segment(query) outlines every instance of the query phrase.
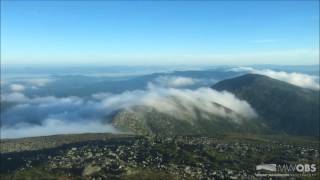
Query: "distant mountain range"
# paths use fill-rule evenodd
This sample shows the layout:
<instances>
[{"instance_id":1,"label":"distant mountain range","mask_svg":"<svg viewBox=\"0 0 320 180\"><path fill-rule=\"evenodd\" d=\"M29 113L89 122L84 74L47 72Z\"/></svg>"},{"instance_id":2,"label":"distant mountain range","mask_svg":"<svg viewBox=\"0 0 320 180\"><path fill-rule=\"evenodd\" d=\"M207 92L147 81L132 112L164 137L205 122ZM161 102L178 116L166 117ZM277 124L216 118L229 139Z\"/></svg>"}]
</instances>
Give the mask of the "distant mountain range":
<instances>
[{"instance_id":1,"label":"distant mountain range","mask_svg":"<svg viewBox=\"0 0 320 180\"><path fill-rule=\"evenodd\" d=\"M79 75L65 75L55 76L51 77L55 80L43 87L38 89L26 89L25 94L32 96L44 96L53 95L57 97L76 96L84 97L86 96L90 96L95 93L105 92L114 93L122 93L126 91L138 90L142 90L146 88L149 82L153 81L157 78L163 76L179 76L192 78L199 79L203 78L212 77L217 81L225 79L234 77L244 72L239 72L225 71L225 69L219 69L217 70L204 70L198 71L194 70L184 71L178 71L162 73L155 73L143 75L134 75L119 77L106 77ZM193 88L197 88L201 86L190 87ZM72 81L72 87L70 85Z\"/></svg>"},{"instance_id":2,"label":"distant mountain range","mask_svg":"<svg viewBox=\"0 0 320 180\"><path fill-rule=\"evenodd\" d=\"M306 136L319 136L319 91L311 90L302 88L277 80L261 75L251 74L247 74L235 78L224 80L212 86L213 89L221 91L228 91L233 93L239 98L248 102L257 112L259 118L248 119L219 104L214 104L227 112L236 118L229 118L206 112L201 112L201 109L193 108L197 117L187 116L182 117L170 115L160 112L153 108L144 106L138 106L127 109L121 110L115 114L111 123L116 127L126 132L146 135L155 134L160 135L211 134L230 132L270 133L299 135Z\"/></svg>"}]
</instances>

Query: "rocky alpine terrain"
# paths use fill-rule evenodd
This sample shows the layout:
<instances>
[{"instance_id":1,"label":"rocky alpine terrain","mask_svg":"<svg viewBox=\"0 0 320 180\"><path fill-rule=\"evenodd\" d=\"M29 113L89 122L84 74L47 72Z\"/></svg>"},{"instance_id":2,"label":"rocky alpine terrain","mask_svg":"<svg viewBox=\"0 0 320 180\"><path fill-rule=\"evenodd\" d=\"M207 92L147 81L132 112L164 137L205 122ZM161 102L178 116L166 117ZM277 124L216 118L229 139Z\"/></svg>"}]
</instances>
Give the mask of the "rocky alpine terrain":
<instances>
[{"instance_id":1,"label":"rocky alpine terrain","mask_svg":"<svg viewBox=\"0 0 320 180\"><path fill-rule=\"evenodd\" d=\"M100 134L82 134L78 135L64 135L6 140L1 141L1 168L0 175L1 179L241 179L257 179L255 165L263 163L292 163L315 162L319 168L319 145L317 139L280 136L263 136L236 134L229 134L213 136L177 136L167 137ZM315 179L319 178L319 173L314 173L307 178Z\"/></svg>"}]
</instances>

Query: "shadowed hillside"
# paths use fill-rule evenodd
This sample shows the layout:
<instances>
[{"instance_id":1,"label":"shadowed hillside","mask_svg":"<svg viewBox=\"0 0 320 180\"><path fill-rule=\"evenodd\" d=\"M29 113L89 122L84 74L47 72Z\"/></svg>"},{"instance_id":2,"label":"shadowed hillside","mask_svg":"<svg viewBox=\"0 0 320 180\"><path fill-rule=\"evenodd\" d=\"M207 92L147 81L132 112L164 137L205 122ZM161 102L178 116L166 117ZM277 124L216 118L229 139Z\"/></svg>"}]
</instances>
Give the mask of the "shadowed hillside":
<instances>
[{"instance_id":1,"label":"shadowed hillside","mask_svg":"<svg viewBox=\"0 0 320 180\"><path fill-rule=\"evenodd\" d=\"M225 90L233 93L239 98L247 101L267 123L274 131L287 133L289 134L302 135L319 136L319 91L302 88L277 80L262 75L250 74L222 81L214 85L212 88L218 90Z\"/></svg>"}]
</instances>

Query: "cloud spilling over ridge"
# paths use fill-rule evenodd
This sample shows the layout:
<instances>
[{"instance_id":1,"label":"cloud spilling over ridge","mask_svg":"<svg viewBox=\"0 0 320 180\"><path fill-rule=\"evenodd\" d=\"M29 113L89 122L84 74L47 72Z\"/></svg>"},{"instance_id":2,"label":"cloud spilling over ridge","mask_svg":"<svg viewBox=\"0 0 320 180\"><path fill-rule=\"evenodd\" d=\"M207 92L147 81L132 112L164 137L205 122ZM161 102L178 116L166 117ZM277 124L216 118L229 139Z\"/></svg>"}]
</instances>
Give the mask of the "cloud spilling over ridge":
<instances>
[{"instance_id":1,"label":"cloud spilling over ridge","mask_svg":"<svg viewBox=\"0 0 320 180\"><path fill-rule=\"evenodd\" d=\"M169 114L174 116L179 115L186 115L196 117L194 110L195 107L203 112L214 114L221 116L233 116L233 114L228 113L222 108L216 105L216 103L226 107L241 115L245 117L251 118L256 117L256 114L249 104L245 101L237 99L234 95L230 93L225 91L221 92L216 91L210 88L200 88L196 90L181 89L169 88L164 88L156 86L149 84L148 89L143 91L141 90L126 92L121 94L115 95L103 100L102 103L105 108L113 110L124 108L129 108L136 105L142 105L152 107L161 112Z\"/></svg>"},{"instance_id":2,"label":"cloud spilling over ridge","mask_svg":"<svg viewBox=\"0 0 320 180\"><path fill-rule=\"evenodd\" d=\"M193 79L193 78L177 76L159 76L159 77L155 79L154 83L156 83L158 85L165 87L177 87L175 88L189 86L196 84L194 83L197 83L197 80Z\"/></svg>"},{"instance_id":3,"label":"cloud spilling over ridge","mask_svg":"<svg viewBox=\"0 0 320 180\"><path fill-rule=\"evenodd\" d=\"M11 91L18 92L24 91L25 89L25 87L23 85L19 84L11 84L10 87Z\"/></svg>"},{"instance_id":4,"label":"cloud spilling over ridge","mask_svg":"<svg viewBox=\"0 0 320 180\"><path fill-rule=\"evenodd\" d=\"M319 77L300 73L295 73L297 72L290 73L283 71L276 71L269 69L265 69L259 70L261 69L256 69L249 67L240 67L231 69L232 71L243 72L249 72L251 73L264 75L272 78L287 82L288 83L305 88L311 89L318 90L320 89L319 81Z\"/></svg>"},{"instance_id":5,"label":"cloud spilling over ridge","mask_svg":"<svg viewBox=\"0 0 320 180\"><path fill-rule=\"evenodd\" d=\"M129 91L119 94L104 93L94 94L88 99L77 97L69 97L59 98L52 96L30 98L21 93L16 92L14 93L2 95L2 99L8 102L12 102L17 104L1 113L2 125L1 130L4 137L15 137L47 135L65 133L102 132L116 132L110 124L107 124L109 115L114 112L121 109L129 109L135 106L146 106L151 107L161 112L180 118L197 118L198 114L194 111L196 107L204 116L208 117L213 114L217 116L226 117L237 121L240 116L248 118L253 118L257 116L255 112L247 102L238 99L232 94L225 91L221 92L208 88L201 88L194 90L186 89L166 88L150 83L146 90L139 90Z\"/></svg>"}]
</instances>

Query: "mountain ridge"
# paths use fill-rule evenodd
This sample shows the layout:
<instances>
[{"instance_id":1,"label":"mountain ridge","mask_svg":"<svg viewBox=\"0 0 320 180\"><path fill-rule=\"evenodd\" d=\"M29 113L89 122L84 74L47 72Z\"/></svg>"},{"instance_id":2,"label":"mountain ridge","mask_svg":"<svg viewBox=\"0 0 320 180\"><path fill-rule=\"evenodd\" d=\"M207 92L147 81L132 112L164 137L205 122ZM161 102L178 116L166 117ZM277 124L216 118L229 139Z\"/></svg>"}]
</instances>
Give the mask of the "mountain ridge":
<instances>
[{"instance_id":1,"label":"mountain ridge","mask_svg":"<svg viewBox=\"0 0 320 180\"><path fill-rule=\"evenodd\" d=\"M299 87L279 80L273 79L263 75L253 74L247 74L238 77L221 81L212 86L213 89L221 91L228 91L234 94L239 98L247 101L268 124L275 131L289 134L319 136L319 91Z\"/></svg>"}]
</instances>

